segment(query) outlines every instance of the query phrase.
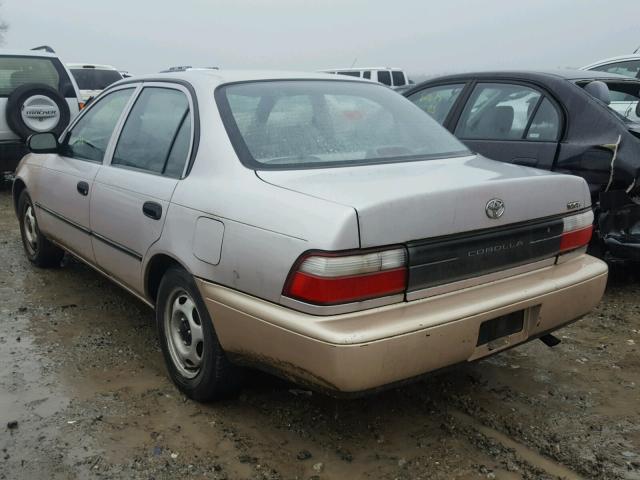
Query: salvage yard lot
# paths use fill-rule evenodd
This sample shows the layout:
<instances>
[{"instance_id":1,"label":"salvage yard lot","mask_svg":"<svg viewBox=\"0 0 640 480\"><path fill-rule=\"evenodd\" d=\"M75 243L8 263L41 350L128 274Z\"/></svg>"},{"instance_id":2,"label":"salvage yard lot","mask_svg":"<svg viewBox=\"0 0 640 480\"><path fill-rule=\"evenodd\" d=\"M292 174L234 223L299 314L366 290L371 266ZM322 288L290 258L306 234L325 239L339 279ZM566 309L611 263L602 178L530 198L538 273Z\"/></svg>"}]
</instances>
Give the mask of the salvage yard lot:
<instances>
[{"instance_id":1,"label":"salvage yard lot","mask_svg":"<svg viewBox=\"0 0 640 480\"><path fill-rule=\"evenodd\" d=\"M304 390L269 376L253 373L241 397L209 405L197 404L181 395L166 376L150 310L86 266L66 257L63 269L46 271L33 268L23 255L17 222L12 209L9 186L0 187L0 460L0 478L156 478L268 478L369 478L373 479L452 478L557 478L640 479L640 277L629 267L614 266L604 300L598 308L581 321L556 333L564 342L551 350L538 341L475 364L459 367L416 384L355 400L338 400Z\"/></svg>"}]
</instances>

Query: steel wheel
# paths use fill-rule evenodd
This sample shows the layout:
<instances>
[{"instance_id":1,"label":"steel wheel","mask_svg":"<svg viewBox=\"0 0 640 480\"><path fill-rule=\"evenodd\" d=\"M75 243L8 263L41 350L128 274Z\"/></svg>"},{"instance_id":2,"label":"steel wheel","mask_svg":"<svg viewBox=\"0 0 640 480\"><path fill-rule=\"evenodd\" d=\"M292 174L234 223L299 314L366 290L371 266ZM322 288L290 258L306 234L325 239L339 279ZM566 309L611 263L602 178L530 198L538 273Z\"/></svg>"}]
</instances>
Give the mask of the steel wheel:
<instances>
[{"instance_id":1,"label":"steel wheel","mask_svg":"<svg viewBox=\"0 0 640 480\"><path fill-rule=\"evenodd\" d=\"M213 322L206 305L201 296L193 276L185 270L176 266L168 269L162 277L156 299L156 318L161 348L169 375L179 389L190 398L204 402L222 398L236 392L240 386L243 372L228 360L216 334Z\"/></svg>"},{"instance_id":2,"label":"steel wheel","mask_svg":"<svg viewBox=\"0 0 640 480\"><path fill-rule=\"evenodd\" d=\"M183 289L175 289L169 299L164 317L164 329L166 333L166 341L172 362L181 375L187 378L193 378L199 373L202 362L204 349L204 337L201 318L196 304L189 294Z\"/></svg>"},{"instance_id":3,"label":"steel wheel","mask_svg":"<svg viewBox=\"0 0 640 480\"><path fill-rule=\"evenodd\" d=\"M38 230L37 223L32 204L28 204L25 210L24 215L23 224L24 222L24 230L26 242L25 243L31 254L36 254L38 249Z\"/></svg>"}]
</instances>

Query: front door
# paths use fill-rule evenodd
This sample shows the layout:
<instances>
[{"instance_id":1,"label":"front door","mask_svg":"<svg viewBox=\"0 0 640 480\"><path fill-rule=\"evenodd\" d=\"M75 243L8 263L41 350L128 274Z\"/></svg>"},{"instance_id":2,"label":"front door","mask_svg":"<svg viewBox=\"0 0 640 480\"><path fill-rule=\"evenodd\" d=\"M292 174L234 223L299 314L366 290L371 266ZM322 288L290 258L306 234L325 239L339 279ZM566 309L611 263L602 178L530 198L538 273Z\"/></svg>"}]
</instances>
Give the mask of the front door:
<instances>
[{"instance_id":1,"label":"front door","mask_svg":"<svg viewBox=\"0 0 640 480\"><path fill-rule=\"evenodd\" d=\"M497 83L478 83L471 94L457 122L454 132L469 148L491 159L550 170L553 164L557 152L562 123L562 117L554 102L537 89L521 84Z\"/></svg>"},{"instance_id":2,"label":"front door","mask_svg":"<svg viewBox=\"0 0 640 480\"><path fill-rule=\"evenodd\" d=\"M104 270L134 290L143 293L141 262L149 248L160 237L171 198L178 181L185 174L187 161L192 147L193 108L189 92L181 86L168 83L146 83L138 95L119 134L110 160L98 173L95 179L91 204L91 225L96 263Z\"/></svg>"},{"instance_id":3,"label":"front door","mask_svg":"<svg viewBox=\"0 0 640 480\"><path fill-rule=\"evenodd\" d=\"M90 225L90 204L94 180L101 166L114 130L134 89L130 87L114 91L100 99L87 110L70 129L63 139L60 154L47 156L40 172L35 198L39 225L42 231L85 260L93 261Z\"/></svg>"}]
</instances>

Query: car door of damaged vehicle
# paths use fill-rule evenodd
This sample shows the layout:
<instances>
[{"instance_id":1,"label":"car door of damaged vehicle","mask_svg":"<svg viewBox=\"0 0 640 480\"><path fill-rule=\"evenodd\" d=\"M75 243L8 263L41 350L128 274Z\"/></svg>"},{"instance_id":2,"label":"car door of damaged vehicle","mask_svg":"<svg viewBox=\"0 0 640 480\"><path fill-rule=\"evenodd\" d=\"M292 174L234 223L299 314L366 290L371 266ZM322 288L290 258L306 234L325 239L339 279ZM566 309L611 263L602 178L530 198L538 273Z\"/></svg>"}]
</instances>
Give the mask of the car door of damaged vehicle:
<instances>
[{"instance_id":1,"label":"car door of damaged vehicle","mask_svg":"<svg viewBox=\"0 0 640 480\"><path fill-rule=\"evenodd\" d=\"M556 104L539 90L525 84L502 82L481 82L476 84L456 123L454 134L473 150L489 158L505 162L551 170L556 156L563 124L563 117Z\"/></svg>"},{"instance_id":2,"label":"car door of damaged vehicle","mask_svg":"<svg viewBox=\"0 0 640 480\"><path fill-rule=\"evenodd\" d=\"M111 141L114 130L135 88L129 87L114 90L101 98L86 111L71 127L62 139L60 153L49 155L41 170L34 200L39 214L38 220L43 231L85 260L93 262L94 258L91 241L90 218L90 204L94 179L101 166Z\"/></svg>"},{"instance_id":3,"label":"car door of damaged vehicle","mask_svg":"<svg viewBox=\"0 0 640 480\"><path fill-rule=\"evenodd\" d=\"M142 260L149 247L160 237L171 198L179 179L183 177L192 146L193 104L188 90L180 85L159 82L144 84L129 111L114 142L113 153L96 177L93 195L91 201L91 226L93 233L93 246L97 265L120 281L142 294Z\"/></svg>"}]
</instances>

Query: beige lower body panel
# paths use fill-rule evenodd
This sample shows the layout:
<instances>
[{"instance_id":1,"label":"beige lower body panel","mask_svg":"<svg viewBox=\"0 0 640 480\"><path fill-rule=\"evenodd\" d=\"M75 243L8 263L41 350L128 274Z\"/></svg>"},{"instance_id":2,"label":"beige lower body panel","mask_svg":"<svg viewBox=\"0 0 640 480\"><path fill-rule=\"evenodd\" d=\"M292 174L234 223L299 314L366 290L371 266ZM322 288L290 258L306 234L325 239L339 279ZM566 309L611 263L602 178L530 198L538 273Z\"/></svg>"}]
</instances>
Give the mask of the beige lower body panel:
<instances>
[{"instance_id":1,"label":"beige lower body panel","mask_svg":"<svg viewBox=\"0 0 640 480\"><path fill-rule=\"evenodd\" d=\"M249 363L277 372L297 381L336 391L347 392L365 391L414 377L458 363L475 360L511 347L558 328L586 314L600 301L606 285L607 265L585 254L569 261L524 274L443 295L347 314L328 316L315 316L299 312L199 279L198 285L208 308L221 344L225 350ZM476 346L481 322L520 310L525 310L524 327L522 331L481 347Z\"/></svg>"}]
</instances>

